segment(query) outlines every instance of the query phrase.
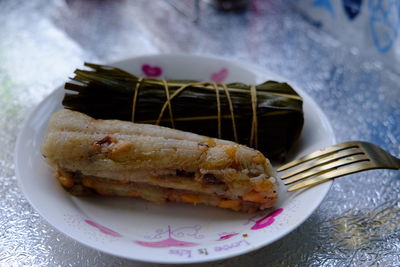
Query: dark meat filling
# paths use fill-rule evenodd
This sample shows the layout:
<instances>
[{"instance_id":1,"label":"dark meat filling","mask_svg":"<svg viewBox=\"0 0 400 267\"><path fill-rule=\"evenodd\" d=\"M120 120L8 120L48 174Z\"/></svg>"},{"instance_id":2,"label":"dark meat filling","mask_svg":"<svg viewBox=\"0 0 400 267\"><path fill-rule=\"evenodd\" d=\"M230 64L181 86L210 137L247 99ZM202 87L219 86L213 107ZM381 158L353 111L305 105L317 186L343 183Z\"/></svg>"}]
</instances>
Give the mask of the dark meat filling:
<instances>
[{"instance_id":1,"label":"dark meat filling","mask_svg":"<svg viewBox=\"0 0 400 267\"><path fill-rule=\"evenodd\" d=\"M176 176L181 177L194 178L195 174L195 172L188 172L184 170L178 169L176 169Z\"/></svg>"},{"instance_id":2,"label":"dark meat filling","mask_svg":"<svg viewBox=\"0 0 400 267\"><path fill-rule=\"evenodd\" d=\"M205 174L203 177L203 183L206 184L214 185L219 184L224 184L224 182L220 180L215 176L212 174Z\"/></svg>"}]
</instances>

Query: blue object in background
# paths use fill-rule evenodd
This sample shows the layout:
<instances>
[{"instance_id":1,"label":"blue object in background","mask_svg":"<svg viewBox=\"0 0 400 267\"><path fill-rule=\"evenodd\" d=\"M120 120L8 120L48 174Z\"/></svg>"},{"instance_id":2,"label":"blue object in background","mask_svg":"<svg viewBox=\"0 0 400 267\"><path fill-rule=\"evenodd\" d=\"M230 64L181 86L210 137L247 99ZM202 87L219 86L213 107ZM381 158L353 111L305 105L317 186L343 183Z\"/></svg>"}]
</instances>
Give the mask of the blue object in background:
<instances>
[{"instance_id":1,"label":"blue object in background","mask_svg":"<svg viewBox=\"0 0 400 267\"><path fill-rule=\"evenodd\" d=\"M300 12L302 17L311 24L316 25L323 30L330 33L347 46L355 48L354 52L360 51L367 56L378 56L377 59L391 67L396 73L400 73L400 0L301 0L291 0Z\"/></svg>"},{"instance_id":2,"label":"blue object in background","mask_svg":"<svg viewBox=\"0 0 400 267\"><path fill-rule=\"evenodd\" d=\"M384 53L390 50L397 38L398 34L400 30L400 0L369 0L370 21L370 25L371 33L374 44L376 48L380 53Z\"/></svg>"},{"instance_id":3,"label":"blue object in background","mask_svg":"<svg viewBox=\"0 0 400 267\"><path fill-rule=\"evenodd\" d=\"M348 18L351 20L355 19L359 14L360 13L363 1L364 0L342 0L344 10Z\"/></svg>"},{"instance_id":4,"label":"blue object in background","mask_svg":"<svg viewBox=\"0 0 400 267\"><path fill-rule=\"evenodd\" d=\"M335 16L335 12L333 7L330 1L331 0L315 0L312 5L316 7L320 7L325 9L333 16Z\"/></svg>"}]
</instances>

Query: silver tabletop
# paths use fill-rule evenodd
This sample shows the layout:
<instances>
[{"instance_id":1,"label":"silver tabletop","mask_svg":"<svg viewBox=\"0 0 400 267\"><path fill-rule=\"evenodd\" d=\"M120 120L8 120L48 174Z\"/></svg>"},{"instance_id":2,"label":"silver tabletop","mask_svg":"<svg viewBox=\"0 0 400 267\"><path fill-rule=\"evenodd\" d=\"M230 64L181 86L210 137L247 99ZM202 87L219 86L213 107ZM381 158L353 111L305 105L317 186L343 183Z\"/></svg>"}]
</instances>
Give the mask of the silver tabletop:
<instances>
[{"instance_id":1,"label":"silver tabletop","mask_svg":"<svg viewBox=\"0 0 400 267\"><path fill-rule=\"evenodd\" d=\"M14 170L13 155L16 138L23 120L34 106L61 84L85 61L103 63L149 53L183 53L217 55L254 64L294 81L307 91L319 104L331 122L338 141L365 140L379 145L395 155L400 156L400 76L397 70L399 60L381 60L379 56L363 52L356 43L352 43L325 31L301 9L291 5L292 1L252 1L245 12L218 12L213 1L119 1L40 0L36 1L0 1L0 241L0 266L154 266L111 256L86 247L64 236L43 220L27 202L17 184ZM317 211L300 227L279 241L249 254L210 264L219 266L400 266L400 172L381 170L365 172L336 180L329 194ZM316 6L329 7L329 1L313 1Z\"/></svg>"}]
</instances>

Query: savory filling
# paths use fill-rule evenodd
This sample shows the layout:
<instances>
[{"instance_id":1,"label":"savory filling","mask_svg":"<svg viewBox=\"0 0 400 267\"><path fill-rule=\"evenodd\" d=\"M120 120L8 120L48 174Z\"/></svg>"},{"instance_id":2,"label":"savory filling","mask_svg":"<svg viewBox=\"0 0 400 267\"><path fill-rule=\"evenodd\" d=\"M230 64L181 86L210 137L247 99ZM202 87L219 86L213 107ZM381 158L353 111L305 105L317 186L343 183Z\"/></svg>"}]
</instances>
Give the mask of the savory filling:
<instances>
[{"instance_id":1,"label":"savory filling","mask_svg":"<svg viewBox=\"0 0 400 267\"><path fill-rule=\"evenodd\" d=\"M127 181L114 180L91 176L86 176L78 171L72 172L59 169L57 172L56 177L65 190L74 195L80 196L96 194L107 196L139 197L156 203L175 202L183 202L195 204L203 204L222 208L231 209L236 211L253 212L257 210L271 207L275 202L277 195L275 189L268 192L263 191L257 192L257 188L242 196L237 196L233 198L225 194L197 192L189 190L168 188L146 183ZM204 185L207 186L207 184L217 185L227 187L224 183L211 174L205 174L203 177ZM188 176L188 172L182 170L176 171L186 178L193 178L192 175Z\"/></svg>"}]
</instances>

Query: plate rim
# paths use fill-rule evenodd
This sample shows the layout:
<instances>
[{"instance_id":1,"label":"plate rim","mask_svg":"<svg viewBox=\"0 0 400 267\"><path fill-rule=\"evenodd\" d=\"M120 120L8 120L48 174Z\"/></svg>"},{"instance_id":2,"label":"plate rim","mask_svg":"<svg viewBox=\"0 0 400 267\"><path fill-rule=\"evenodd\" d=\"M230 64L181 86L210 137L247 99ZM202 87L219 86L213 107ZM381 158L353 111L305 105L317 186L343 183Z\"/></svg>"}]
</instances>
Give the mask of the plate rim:
<instances>
[{"instance_id":1,"label":"plate rim","mask_svg":"<svg viewBox=\"0 0 400 267\"><path fill-rule=\"evenodd\" d=\"M65 232L62 227L44 215L40 208L28 197L27 191L22 182L20 171L19 156L18 150L21 145L23 132L27 124L37 112L43 102L53 97L63 89L63 85L59 85L46 96L34 107L28 111L28 115L23 121L17 137L14 153L15 174L18 184L25 198L38 214L52 227L65 236L79 243L95 250L103 252L107 254L135 261L141 262L167 264L182 264L210 262L230 258L248 253L270 245L280 239L284 237L299 227L311 216L324 200L332 187L333 181L326 182L330 186L326 186L325 192L320 192L319 200L314 202L314 207L307 209L307 215L302 218L297 224L287 227L280 235L270 239L265 243L259 243L255 245L247 247L243 249L220 255L213 255L212 257L188 259L178 259L174 260L170 259L165 260L159 259L155 260L133 257L129 255L121 254L109 251L101 247L97 247L86 240L82 240L74 237L70 232ZM303 90L301 86L297 86L296 82L284 78L280 75L248 62L241 62L220 56L191 54L172 53L170 54L146 54L127 58L111 62L103 63L109 65L115 65L134 60L162 57L169 57L174 58L178 57L187 59L200 58L210 60L218 59L230 64L234 64L239 67L246 69L257 74L270 73L275 75L284 81L288 82L295 87L313 108L318 113L317 117L322 119L320 120L326 123L324 127L331 133L330 140L332 144L336 143L336 137L331 124L327 117L320 107L308 93Z\"/></svg>"}]
</instances>

